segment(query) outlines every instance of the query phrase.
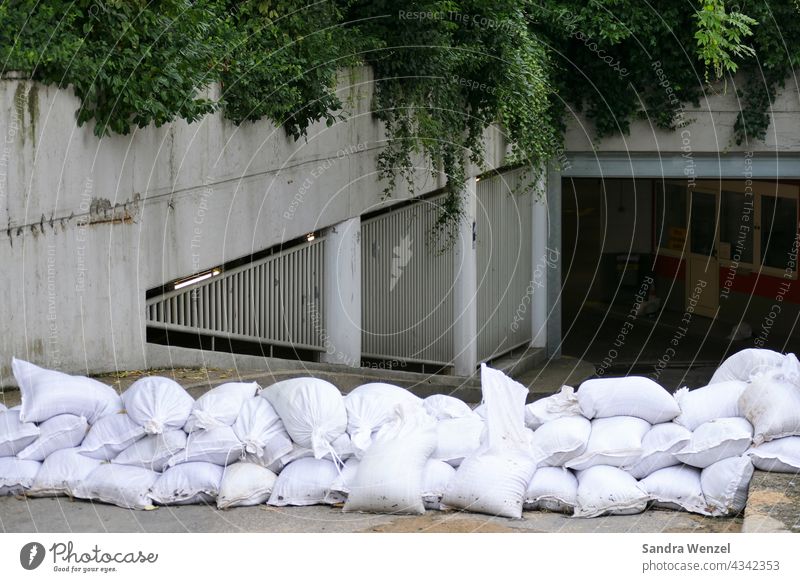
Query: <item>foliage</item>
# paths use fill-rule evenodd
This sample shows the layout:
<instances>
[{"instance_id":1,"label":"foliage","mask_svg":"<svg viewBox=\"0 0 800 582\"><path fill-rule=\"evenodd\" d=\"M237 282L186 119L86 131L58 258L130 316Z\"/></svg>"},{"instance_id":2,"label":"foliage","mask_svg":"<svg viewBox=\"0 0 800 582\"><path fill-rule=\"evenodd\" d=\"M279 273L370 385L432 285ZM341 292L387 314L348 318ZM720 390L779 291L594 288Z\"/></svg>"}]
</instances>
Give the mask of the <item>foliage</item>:
<instances>
[{"instance_id":1,"label":"foliage","mask_svg":"<svg viewBox=\"0 0 800 582\"><path fill-rule=\"evenodd\" d=\"M694 35L697 42L698 56L706 64L705 79L709 82L709 70L713 69L717 79L721 79L726 72L734 73L738 70L737 58L756 55L754 49L750 46L743 44L743 38L752 36L752 31L750 27L756 25L757 21L750 17L737 11L727 12L723 0L703 0L703 7L693 16L697 21L697 30Z\"/></svg>"},{"instance_id":2,"label":"foliage","mask_svg":"<svg viewBox=\"0 0 800 582\"><path fill-rule=\"evenodd\" d=\"M699 101L711 83L743 71L744 85L736 88L744 105L734 128L738 142L765 138L771 102L800 59L800 25L794 0L743 0L734 8L722 0L666 0L657 3L628 0L321 0L314 2L292 0L19 0L0 4L0 69L23 71L35 80L72 88L82 103L77 115L80 124L93 120L97 136L180 119L191 121L217 109L236 124L269 118L295 138L303 137L312 123L323 120L331 125L341 118L342 104L336 94L337 72L344 67L367 63L376 76L373 112L386 126L387 142L377 162L389 194L424 171L446 174L449 186L438 228L443 232L461 213L459 192L470 164L483 165L483 136L488 127L499 124L512 147L510 161L539 168L558 151L566 121L572 110L585 112L599 136L628 132L632 120L644 117L667 129L686 123L682 104ZM208 89L217 82L222 87L218 97Z\"/></svg>"}]
</instances>

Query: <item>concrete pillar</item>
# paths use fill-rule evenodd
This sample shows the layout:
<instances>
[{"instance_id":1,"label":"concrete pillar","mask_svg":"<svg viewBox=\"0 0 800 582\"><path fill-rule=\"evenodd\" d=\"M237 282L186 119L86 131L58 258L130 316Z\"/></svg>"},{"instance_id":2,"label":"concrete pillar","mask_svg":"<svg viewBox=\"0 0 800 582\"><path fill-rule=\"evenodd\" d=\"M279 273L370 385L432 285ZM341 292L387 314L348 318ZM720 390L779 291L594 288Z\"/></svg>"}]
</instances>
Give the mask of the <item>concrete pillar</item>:
<instances>
[{"instance_id":1,"label":"concrete pillar","mask_svg":"<svg viewBox=\"0 0 800 582\"><path fill-rule=\"evenodd\" d=\"M325 325L327 337L326 350L320 358L324 362L359 367L361 360L362 327L361 322L361 241L360 218L356 217L337 224L329 229L325 240L324 279L324 297Z\"/></svg>"},{"instance_id":2,"label":"concrete pillar","mask_svg":"<svg viewBox=\"0 0 800 582\"><path fill-rule=\"evenodd\" d=\"M548 254L548 225L547 180L543 173L538 176L533 193L532 212L532 277L531 286L533 293L531 302L532 308L531 323L532 339L530 346L534 348L547 348L548 294L547 293L550 270L550 264Z\"/></svg>"},{"instance_id":3,"label":"concrete pillar","mask_svg":"<svg viewBox=\"0 0 800 582\"><path fill-rule=\"evenodd\" d=\"M547 355L553 357L559 357L561 353L561 324L561 224L561 172L552 165L548 169L547 182L547 252L551 265L548 269L547 302Z\"/></svg>"},{"instance_id":4,"label":"concrete pillar","mask_svg":"<svg viewBox=\"0 0 800 582\"><path fill-rule=\"evenodd\" d=\"M454 371L456 375L469 376L475 373L478 361L477 350L477 263L476 226L476 182L474 177L469 177L461 194L464 213L459 223L454 252L454 327L453 331Z\"/></svg>"}]
</instances>

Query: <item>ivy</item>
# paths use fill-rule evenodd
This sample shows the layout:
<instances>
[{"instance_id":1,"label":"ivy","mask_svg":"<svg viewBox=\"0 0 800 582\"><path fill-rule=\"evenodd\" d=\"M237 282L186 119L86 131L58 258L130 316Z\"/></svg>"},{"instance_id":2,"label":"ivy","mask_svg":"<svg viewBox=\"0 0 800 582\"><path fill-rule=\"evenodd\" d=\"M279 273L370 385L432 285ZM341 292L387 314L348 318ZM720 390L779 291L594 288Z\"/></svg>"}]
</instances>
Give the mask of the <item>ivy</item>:
<instances>
[{"instance_id":1,"label":"ivy","mask_svg":"<svg viewBox=\"0 0 800 582\"><path fill-rule=\"evenodd\" d=\"M800 59L800 22L794 0L740 0L736 6L723 0L513 0L252 0L21 0L0 3L0 69L20 71L39 81L71 88L80 100L77 123L93 122L95 134L129 133L133 128L185 119L190 122L218 109L236 125L269 118L299 140L313 123L324 121L330 126L342 118L342 103L336 94L338 73L342 68L367 64L375 73L373 113L386 126L386 143L377 161L387 194L413 185L420 173L446 174L447 185L436 232L452 237L452 225L462 214L461 195L470 164L485 168L484 133L490 126L499 126L510 144L510 162L540 169L559 149L568 117L583 111L599 137L629 132L632 120L646 118L659 127L673 129L687 122L682 104L695 103L721 79L727 83L738 70L745 82L735 87L743 105L734 129L739 144L766 137L772 101ZM216 83L222 88L218 97L209 90Z\"/></svg>"}]
</instances>

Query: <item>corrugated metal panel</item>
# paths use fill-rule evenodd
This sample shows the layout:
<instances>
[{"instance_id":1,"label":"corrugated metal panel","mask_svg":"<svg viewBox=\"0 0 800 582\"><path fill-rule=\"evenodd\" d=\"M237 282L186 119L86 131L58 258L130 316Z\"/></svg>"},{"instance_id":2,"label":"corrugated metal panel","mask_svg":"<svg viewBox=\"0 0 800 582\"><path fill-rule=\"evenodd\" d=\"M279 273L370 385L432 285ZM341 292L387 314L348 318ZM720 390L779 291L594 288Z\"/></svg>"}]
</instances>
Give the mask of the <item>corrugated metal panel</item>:
<instances>
[{"instance_id":1,"label":"corrugated metal panel","mask_svg":"<svg viewBox=\"0 0 800 582\"><path fill-rule=\"evenodd\" d=\"M523 181L531 180L531 174L522 168L481 180L477 185L477 221L478 313L478 359L484 361L531 341L532 334L532 307L531 303L532 267L532 212L533 194Z\"/></svg>"},{"instance_id":2,"label":"corrugated metal panel","mask_svg":"<svg viewBox=\"0 0 800 582\"><path fill-rule=\"evenodd\" d=\"M321 334L324 321L323 302L323 269L324 237L224 272L206 281L149 299L146 304L147 325L156 328L203 333L214 336L255 341L315 350L323 350Z\"/></svg>"},{"instance_id":3,"label":"corrugated metal panel","mask_svg":"<svg viewBox=\"0 0 800 582\"><path fill-rule=\"evenodd\" d=\"M453 352L452 326L454 310L452 292L454 261L452 249L440 253L432 248L430 239L434 223L438 215L437 203L442 197L436 197L418 202L362 222L362 349L365 356L445 365L452 364Z\"/></svg>"}]
</instances>

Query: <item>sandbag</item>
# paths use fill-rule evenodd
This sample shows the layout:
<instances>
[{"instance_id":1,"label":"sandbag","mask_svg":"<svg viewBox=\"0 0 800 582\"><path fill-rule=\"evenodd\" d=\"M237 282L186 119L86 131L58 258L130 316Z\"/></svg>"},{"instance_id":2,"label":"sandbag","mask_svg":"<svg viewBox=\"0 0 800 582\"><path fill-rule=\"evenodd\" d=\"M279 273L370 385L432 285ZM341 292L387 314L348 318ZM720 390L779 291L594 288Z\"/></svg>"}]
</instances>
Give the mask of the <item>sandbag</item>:
<instances>
[{"instance_id":1,"label":"sandbag","mask_svg":"<svg viewBox=\"0 0 800 582\"><path fill-rule=\"evenodd\" d=\"M595 517L606 514L615 515L629 515L644 512L650 498L648 493L643 489L631 475L616 467L601 465L596 465L578 473L577 505L574 513L574 517Z\"/></svg>"},{"instance_id":2,"label":"sandbag","mask_svg":"<svg viewBox=\"0 0 800 582\"><path fill-rule=\"evenodd\" d=\"M40 436L17 455L21 459L41 461L57 450L76 447L81 444L89 428L86 418L69 414L55 416L44 422L39 426Z\"/></svg>"},{"instance_id":3,"label":"sandbag","mask_svg":"<svg viewBox=\"0 0 800 582\"><path fill-rule=\"evenodd\" d=\"M340 503L344 503L349 495L360 461L357 457L353 456L345 463L339 474L334 480L326 497L326 503L333 505Z\"/></svg>"},{"instance_id":4,"label":"sandbag","mask_svg":"<svg viewBox=\"0 0 800 582\"><path fill-rule=\"evenodd\" d=\"M524 510L543 510L571 515L577 503L577 494L578 482L576 477L570 470L559 467L539 467L534 474L526 490L524 501Z\"/></svg>"},{"instance_id":5,"label":"sandbag","mask_svg":"<svg viewBox=\"0 0 800 582\"><path fill-rule=\"evenodd\" d=\"M293 441L303 447L312 449L316 458L320 459L332 450L332 443L347 430L347 414L342 396L337 388L324 380L312 378L298 378L279 382L262 391L260 396L267 399L281 418L288 433Z\"/></svg>"},{"instance_id":6,"label":"sandbag","mask_svg":"<svg viewBox=\"0 0 800 582\"><path fill-rule=\"evenodd\" d=\"M486 418L487 437L479 452L463 461L448 485L441 503L442 508L449 507L513 518L521 518L524 494L536 468L536 462L530 450L531 433L524 425L524 407L528 389L498 371L481 364L481 385L484 401L487 407Z\"/></svg>"},{"instance_id":7,"label":"sandbag","mask_svg":"<svg viewBox=\"0 0 800 582\"><path fill-rule=\"evenodd\" d=\"M784 355L768 349L751 348L740 351L727 358L717 369L708 384L730 381L738 381L749 382L756 376L780 367L784 359Z\"/></svg>"},{"instance_id":8,"label":"sandbag","mask_svg":"<svg viewBox=\"0 0 800 582\"><path fill-rule=\"evenodd\" d=\"M687 428L692 431L702 424L711 420L722 418L743 416L739 409L738 402L741 395L748 386L748 382L736 381L717 382L691 391L686 388L679 389L674 396L681 410L680 414L675 418L674 422Z\"/></svg>"},{"instance_id":9,"label":"sandbag","mask_svg":"<svg viewBox=\"0 0 800 582\"><path fill-rule=\"evenodd\" d=\"M691 441L680 451L674 455L681 462L699 468L705 468L723 459L731 457L739 457L750 447L752 435L752 427L746 419L737 417L712 420L703 424L693 431Z\"/></svg>"},{"instance_id":10,"label":"sandbag","mask_svg":"<svg viewBox=\"0 0 800 582\"><path fill-rule=\"evenodd\" d=\"M596 465L603 465L620 467L634 463L642 456L642 440L651 428L650 424L641 418L630 416L616 416L618 417L596 418L591 423L591 433L585 451L579 456L565 463L565 467L577 470L583 470Z\"/></svg>"},{"instance_id":11,"label":"sandbag","mask_svg":"<svg viewBox=\"0 0 800 582\"><path fill-rule=\"evenodd\" d=\"M423 405L428 414L437 420L452 419L472 416L476 413L463 401L452 396L441 394L434 394L423 399Z\"/></svg>"},{"instance_id":12,"label":"sandbag","mask_svg":"<svg viewBox=\"0 0 800 582\"><path fill-rule=\"evenodd\" d=\"M102 463L88 475L88 477L75 487L73 491L75 497L99 501L128 509L151 509L155 507L149 496L149 491L160 476L157 472L139 467Z\"/></svg>"},{"instance_id":13,"label":"sandbag","mask_svg":"<svg viewBox=\"0 0 800 582\"><path fill-rule=\"evenodd\" d=\"M194 400L183 387L176 382L168 378L156 376L148 376L135 381L121 396L127 413L133 421L142 426L147 434L160 434L166 430L183 428L194 407Z\"/></svg>"},{"instance_id":14,"label":"sandbag","mask_svg":"<svg viewBox=\"0 0 800 582\"><path fill-rule=\"evenodd\" d=\"M304 506L322 504L330 504L329 493L332 485L338 474L336 466L332 461L310 457L298 459L286 466L281 472L276 480L267 503L273 506Z\"/></svg>"},{"instance_id":15,"label":"sandbag","mask_svg":"<svg viewBox=\"0 0 800 582\"><path fill-rule=\"evenodd\" d=\"M578 389L577 396L582 414L589 419L619 416L634 416L653 424L668 422L680 414L680 408L668 391L649 378L634 376L629 377L592 379L584 381Z\"/></svg>"},{"instance_id":16,"label":"sandbag","mask_svg":"<svg viewBox=\"0 0 800 582\"><path fill-rule=\"evenodd\" d=\"M749 449L746 453L756 468L763 471L790 473L795 474L800 472L800 437L793 436L774 440Z\"/></svg>"},{"instance_id":17,"label":"sandbag","mask_svg":"<svg viewBox=\"0 0 800 582\"><path fill-rule=\"evenodd\" d=\"M737 514L744 510L746 504L749 486L754 470L749 457L743 456L724 459L704 469L701 474L701 486L710 514L714 516L728 516Z\"/></svg>"},{"instance_id":18,"label":"sandbag","mask_svg":"<svg viewBox=\"0 0 800 582\"><path fill-rule=\"evenodd\" d=\"M582 416L566 416L546 422L534 431L531 441L531 448L539 466L553 466L558 467L582 454L585 450L591 434L591 422Z\"/></svg>"},{"instance_id":19,"label":"sandbag","mask_svg":"<svg viewBox=\"0 0 800 582\"><path fill-rule=\"evenodd\" d=\"M4 412L8 409L7 408L4 403L0 403L0 412Z\"/></svg>"},{"instance_id":20,"label":"sandbag","mask_svg":"<svg viewBox=\"0 0 800 582\"><path fill-rule=\"evenodd\" d=\"M61 449L52 453L44 460L28 494L33 497L74 496L74 489L87 478L103 461L82 455L79 447L65 449Z\"/></svg>"},{"instance_id":21,"label":"sandbag","mask_svg":"<svg viewBox=\"0 0 800 582\"><path fill-rule=\"evenodd\" d=\"M564 385L561 389L560 392L538 400L525 406L525 423L528 428L535 430L550 421L567 416L576 416L581 415L580 406L573 387Z\"/></svg>"},{"instance_id":22,"label":"sandbag","mask_svg":"<svg viewBox=\"0 0 800 582\"><path fill-rule=\"evenodd\" d=\"M178 454L185 449L187 442L187 435L182 429L171 429L160 434L148 435L129 446L112 459L113 463L143 467L158 472L163 472L169 459Z\"/></svg>"},{"instance_id":23,"label":"sandbag","mask_svg":"<svg viewBox=\"0 0 800 582\"><path fill-rule=\"evenodd\" d=\"M232 427L235 435L241 441L246 458L263 466L267 467L283 456L289 454L293 449L293 445L281 419L270 403L266 399L258 397L251 397L244 402Z\"/></svg>"},{"instance_id":24,"label":"sandbag","mask_svg":"<svg viewBox=\"0 0 800 582\"><path fill-rule=\"evenodd\" d=\"M236 507L252 506L266 503L277 479L277 475L264 467L253 463L239 462L226 467L219 490L217 498L217 509L225 509Z\"/></svg>"},{"instance_id":25,"label":"sandbag","mask_svg":"<svg viewBox=\"0 0 800 582\"><path fill-rule=\"evenodd\" d=\"M40 429L33 422L21 422L20 417L20 411L9 410L0 413L0 457L9 457L17 455L18 453L37 440L40 435Z\"/></svg>"},{"instance_id":26,"label":"sandbag","mask_svg":"<svg viewBox=\"0 0 800 582\"><path fill-rule=\"evenodd\" d=\"M259 387L256 382L229 382L216 387L203 394L193 404L192 409L183 428L188 433L198 430L206 430L226 426L232 426L237 419L241 408L244 403L256 396Z\"/></svg>"},{"instance_id":27,"label":"sandbag","mask_svg":"<svg viewBox=\"0 0 800 582\"><path fill-rule=\"evenodd\" d=\"M485 429L485 422L474 415L458 418L450 418L439 420L436 424L437 446L431 458L447 462L457 468L465 458L474 454L479 450Z\"/></svg>"},{"instance_id":28,"label":"sandbag","mask_svg":"<svg viewBox=\"0 0 800 582\"><path fill-rule=\"evenodd\" d=\"M780 367L754 377L751 383L743 392L738 402L741 413L754 426L753 444L758 445L764 442L784 437L800 435L800 364L794 354L788 354L783 360Z\"/></svg>"},{"instance_id":29,"label":"sandbag","mask_svg":"<svg viewBox=\"0 0 800 582\"><path fill-rule=\"evenodd\" d=\"M660 469L680 464L679 460L675 457L675 453L680 452L688 445L692 437L691 431L685 427L674 423L661 423L653 426L642 439L642 454L631 464L626 464L621 467L631 474L635 479L642 479Z\"/></svg>"},{"instance_id":30,"label":"sandbag","mask_svg":"<svg viewBox=\"0 0 800 582\"><path fill-rule=\"evenodd\" d=\"M455 473L455 469L449 464L439 460L429 459L424 467L422 477L422 498L423 504L426 510L439 510L441 500L448 484Z\"/></svg>"},{"instance_id":31,"label":"sandbag","mask_svg":"<svg viewBox=\"0 0 800 582\"><path fill-rule=\"evenodd\" d=\"M649 493L650 497L654 500L654 506L667 509L679 510L706 515L709 515L705 498L703 494L701 483L701 473L700 469L684 465L678 465L657 470L641 481L640 486Z\"/></svg>"},{"instance_id":32,"label":"sandbag","mask_svg":"<svg viewBox=\"0 0 800 582\"><path fill-rule=\"evenodd\" d=\"M212 463L204 462L187 462L167 469L156 481L151 488L150 497L157 505L179 505L215 503L223 476L223 467Z\"/></svg>"},{"instance_id":33,"label":"sandbag","mask_svg":"<svg viewBox=\"0 0 800 582\"><path fill-rule=\"evenodd\" d=\"M204 431L195 431L188 436L185 449L168 459L167 467L171 467L188 462L207 462L221 466L225 466L239 459L243 453L243 445L236 435L231 427L222 427Z\"/></svg>"},{"instance_id":34,"label":"sandbag","mask_svg":"<svg viewBox=\"0 0 800 582\"><path fill-rule=\"evenodd\" d=\"M19 495L27 491L32 485L41 467L41 462L30 460L21 460L14 457L0 457L0 496L13 495Z\"/></svg>"},{"instance_id":35,"label":"sandbag","mask_svg":"<svg viewBox=\"0 0 800 582\"><path fill-rule=\"evenodd\" d=\"M397 407L394 419L380 429L373 443L364 453L351 486L351 491L343 508L345 512L355 511L379 513L422 514L425 510L423 499L423 473L427 462L436 448L436 423L420 406L402 404Z\"/></svg>"},{"instance_id":36,"label":"sandbag","mask_svg":"<svg viewBox=\"0 0 800 582\"><path fill-rule=\"evenodd\" d=\"M371 444L374 433L387 423L393 420L397 406L404 404L410 406L422 406L422 400L404 388L384 383L368 383L357 387L344 397L344 403L347 414L347 429L352 441L355 455L360 458Z\"/></svg>"},{"instance_id":37,"label":"sandbag","mask_svg":"<svg viewBox=\"0 0 800 582\"><path fill-rule=\"evenodd\" d=\"M110 461L120 453L145 435L144 428L135 422L126 414L113 414L102 418L90 428L83 441L80 448L81 454L101 460Z\"/></svg>"},{"instance_id":38,"label":"sandbag","mask_svg":"<svg viewBox=\"0 0 800 582\"><path fill-rule=\"evenodd\" d=\"M105 415L119 413L123 408L122 400L114 389L96 380L81 376L73 376L56 371L44 369L25 361L12 358L12 370L20 389L22 402L20 418L24 422L42 422L61 414L71 414L84 417L92 425Z\"/></svg>"}]
</instances>

